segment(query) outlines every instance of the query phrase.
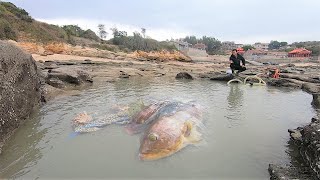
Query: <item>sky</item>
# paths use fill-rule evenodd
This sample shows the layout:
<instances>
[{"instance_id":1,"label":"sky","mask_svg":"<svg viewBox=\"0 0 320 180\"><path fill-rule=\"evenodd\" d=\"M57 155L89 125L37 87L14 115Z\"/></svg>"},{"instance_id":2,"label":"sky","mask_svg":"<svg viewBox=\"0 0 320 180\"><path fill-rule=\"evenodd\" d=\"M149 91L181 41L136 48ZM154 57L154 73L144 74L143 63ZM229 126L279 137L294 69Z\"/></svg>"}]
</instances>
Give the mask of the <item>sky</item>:
<instances>
[{"instance_id":1,"label":"sky","mask_svg":"<svg viewBox=\"0 0 320 180\"><path fill-rule=\"evenodd\" d=\"M182 38L188 35L194 35L198 37L207 36L215 37L221 41L235 41L236 43L247 44L258 42L266 43L272 40L283 41L290 43L304 41L320 41L320 0L112 0L92 0L88 1L80 0L9 0L9 1L26 10L31 16L37 20L57 25L63 25L72 24L77 25L84 29L91 29L96 32L98 32L97 24L104 24L109 33L108 37L111 38L111 33L110 28L116 27L120 30L127 31L129 35L135 31L141 32L141 28L145 28L147 36L159 40L173 39Z\"/></svg>"}]
</instances>

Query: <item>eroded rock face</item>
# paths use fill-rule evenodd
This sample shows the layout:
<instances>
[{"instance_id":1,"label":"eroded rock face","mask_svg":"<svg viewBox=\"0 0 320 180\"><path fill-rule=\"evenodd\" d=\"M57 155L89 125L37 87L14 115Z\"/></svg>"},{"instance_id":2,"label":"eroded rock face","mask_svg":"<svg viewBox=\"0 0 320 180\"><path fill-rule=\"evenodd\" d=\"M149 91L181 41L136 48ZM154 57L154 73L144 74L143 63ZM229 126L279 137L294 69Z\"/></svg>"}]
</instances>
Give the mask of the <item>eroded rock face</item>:
<instances>
[{"instance_id":1,"label":"eroded rock face","mask_svg":"<svg viewBox=\"0 0 320 180\"><path fill-rule=\"evenodd\" d=\"M31 55L25 53L15 46L4 41L0 41L0 110L0 152L2 146L4 142L15 129L19 126L21 122L29 116L34 108L39 104L41 95L40 88L40 80L37 73L37 67L35 62Z\"/></svg>"}]
</instances>

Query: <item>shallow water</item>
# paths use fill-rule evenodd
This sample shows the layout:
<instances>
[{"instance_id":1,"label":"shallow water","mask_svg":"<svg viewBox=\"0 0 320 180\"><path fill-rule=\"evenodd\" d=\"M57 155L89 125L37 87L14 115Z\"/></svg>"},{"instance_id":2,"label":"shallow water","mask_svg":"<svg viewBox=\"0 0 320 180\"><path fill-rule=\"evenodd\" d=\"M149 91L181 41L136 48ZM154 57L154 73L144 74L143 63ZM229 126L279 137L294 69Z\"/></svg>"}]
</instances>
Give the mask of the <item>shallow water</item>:
<instances>
[{"instance_id":1,"label":"shallow water","mask_svg":"<svg viewBox=\"0 0 320 180\"><path fill-rule=\"evenodd\" d=\"M84 91L78 95L61 98L50 102L44 106L27 122L19 129L5 147L3 152L0 156L0 178L43 179L95 178L104 179L109 178L132 179L151 178L160 179L164 178L213 179L270 179L267 169L269 163L290 163L291 159L288 154L288 129L307 124L315 113L310 104L312 96L299 90L293 91L268 87L253 87L235 84L228 86L224 83L220 83L208 81L181 81L166 79L125 79L117 82L101 84ZM85 111L95 117L102 117L109 113L112 106L116 104L126 104L140 100L147 102L159 100L195 101L204 108L205 142L195 146L188 146L181 151L167 158L156 161L144 162L139 160L138 155L140 135L131 136L125 133L123 126L117 125L110 125L99 131L76 136L72 136L71 120L79 113Z\"/></svg>"}]
</instances>

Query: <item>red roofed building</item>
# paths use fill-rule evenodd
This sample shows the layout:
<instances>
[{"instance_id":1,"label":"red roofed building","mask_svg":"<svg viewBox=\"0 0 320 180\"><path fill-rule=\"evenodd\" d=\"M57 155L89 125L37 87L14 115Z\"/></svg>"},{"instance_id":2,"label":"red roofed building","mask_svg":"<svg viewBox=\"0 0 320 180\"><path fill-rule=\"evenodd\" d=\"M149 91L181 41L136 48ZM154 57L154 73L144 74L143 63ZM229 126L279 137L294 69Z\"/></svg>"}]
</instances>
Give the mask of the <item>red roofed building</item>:
<instances>
[{"instance_id":1,"label":"red roofed building","mask_svg":"<svg viewBox=\"0 0 320 180\"><path fill-rule=\"evenodd\" d=\"M299 48L295 49L291 51L288 53L288 57L310 57L312 52L304 48Z\"/></svg>"},{"instance_id":2,"label":"red roofed building","mask_svg":"<svg viewBox=\"0 0 320 180\"><path fill-rule=\"evenodd\" d=\"M237 53L240 53L238 54L243 55L245 52L243 48L237 48Z\"/></svg>"}]
</instances>

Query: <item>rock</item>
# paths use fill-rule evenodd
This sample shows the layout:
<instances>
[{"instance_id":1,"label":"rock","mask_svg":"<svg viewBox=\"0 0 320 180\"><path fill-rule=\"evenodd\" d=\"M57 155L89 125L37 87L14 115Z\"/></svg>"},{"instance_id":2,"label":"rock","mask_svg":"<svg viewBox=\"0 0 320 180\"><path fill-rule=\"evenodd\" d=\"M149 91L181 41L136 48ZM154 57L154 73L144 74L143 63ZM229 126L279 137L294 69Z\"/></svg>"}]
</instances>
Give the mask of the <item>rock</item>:
<instances>
[{"instance_id":1,"label":"rock","mask_svg":"<svg viewBox=\"0 0 320 180\"><path fill-rule=\"evenodd\" d=\"M59 66L55 64L51 64L50 66L44 66L44 69L55 69L59 68Z\"/></svg>"},{"instance_id":2,"label":"rock","mask_svg":"<svg viewBox=\"0 0 320 180\"><path fill-rule=\"evenodd\" d=\"M314 93L312 94L313 98L312 105L313 105L317 108L320 108L320 93Z\"/></svg>"},{"instance_id":3,"label":"rock","mask_svg":"<svg viewBox=\"0 0 320 180\"><path fill-rule=\"evenodd\" d=\"M130 76L130 75L123 71L120 71L119 79L120 78L129 78Z\"/></svg>"},{"instance_id":4,"label":"rock","mask_svg":"<svg viewBox=\"0 0 320 180\"><path fill-rule=\"evenodd\" d=\"M177 74L175 78L178 79L193 79L193 78L189 73L185 72L181 72Z\"/></svg>"},{"instance_id":5,"label":"rock","mask_svg":"<svg viewBox=\"0 0 320 180\"><path fill-rule=\"evenodd\" d=\"M49 66L53 64L57 64L53 61L48 60L44 62L44 64L45 66Z\"/></svg>"},{"instance_id":6,"label":"rock","mask_svg":"<svg viewBox=\"0 0 320 180\"><path fill-rule=\"evenodd\" d=\"M213 75L210 79L210 80L223 81L229 81L233 79L235 77L231 74L227 74L225 75L221 74L219 75Z\"/></svg>"},{"instance_id":7,"label":"rock","mask_svg":"<svg viewBox=\"0 0 320 180\"><path fill-rule=\"evenodd\" d=\"M306 91L307 92L312 94L313 93L320 93L320 84L310 83L305 83L302 85L302 89Z\"/></svg>"},{"instance_id":8,"label":"rock","mask_svg":"<svg viewBox=\"0 0 320 180\"><path fill-rule=\"evenodd\" d=\"M281 166L273 164L269 164L269 166L268 170L270 174L271 177L269 178L272 180L293 180L291 179L307 180L312 179L309 174L305 174L293 167L285 166Z\"/></svg>"},{"instance_id":9,"label":"rock","mask_svg":"<svg viewBox=\"0 0 320 180\"><path fill-rule=\"evenodd\" d=\"M51 78L47 80L46 83L54 87L62 89L66 87L66 83L65 83L62 81L56 78Z\"/></svg>"},{"instance_id":10,"label":"rock","mask_svg":"<svg viewBox=\"0 0 320 180\"><path fill-rule=\"evenodd\" d=\"M61 68L50 70L48 72L48 76L47 74L46 82L54 87L59 88L64 87L68 85L80 85L86 83L92 83L93 81L91 76L86 71L75 68L65 67L59 67Z\"/></svg>"},{"instance_id":11,"label":"rock","mask_svg":"<svg viewBox=\"0 0 320 180\"><path fill-rule=\"evenodd\" d=\"M83 63L82 61L81 64L95 64L92 60L88 59L85 59Z\"/></svg>"},{"instance_id":12,"label":"rock","mask_svg":"<svg viewBox=\"0 0 320 180\"><path fill-rule=\"evenodd\" d=\"M277 79L273 78L271 78L267 80L267 84L272 86L281 87L285 87L300 88L302 87L302 83L298 83L300 82L296 80L294 80L282 78Z\"/></svg>"},{"instance_id":13,"label":"rock","mask_svg":"<svg viewBox=\"0 0 320 180\"><path fill-rule=\"evenodd\" d=\"M289 129L288 132L290 133L290 137L295 141L302 141L302 136L300 131L296 129Z\"/></svg>"},{"instance_id":14,"label":"rock","mask_svg":"<svg viewBox=\"0 0 320 180\"><path fill-rule=\"evenodd\" d=\"M0 152L3 145L5 141L12 133L32 112L35 107L39 105L41 96L40 85L40 81L39 77L37 73L37 67L35 62L31 55L25 53L15 46L4 41L0 41L0 52L1 56L0 61L0 119Z\"/></svg>"},{"instance_id":15,"label":"rock","mask_svg":"<svg viewBox=\"0 0 320 180\"><path fill-rule=\"evenodd\" d=\"M302 128L298 128L295 130L290 130L290 135L295 133L295 136L291 138L294 142L294 144L298 150L298 154L303 161L303 163L307 165L308 175L313 177L309 179L319 179L320 177L320 165L319 167L320 161L320 123L317 117L313 118L311 123ZM299 134L299 132L301 134L301 138ZM298 137L299 138L294 138L294 137Z\"/></svg>"},{"instance_id":16,"label":"rock","mask_svg":"<svg viewBox=\"0 0 320 180\"><path fill-rule=\"evenodd\" d=\"M65 65L72 66L70 65L75 65L78 63L74 62L67 61L65 62L57 62L57 65Z\"/></svg>"},{"instance_id":17,"label":"rock","mask_svg":"<svg viewBox=\"0 0 320 180\"><path fill-rule=\"evenodd\" d=\"M319 78L316 78L308 76L301 75L285 74L280 74L280 77L283 78L292 79L299 80L304 82L315 83L320 83L320 82Z\"/></svg>"}]
</instances>

